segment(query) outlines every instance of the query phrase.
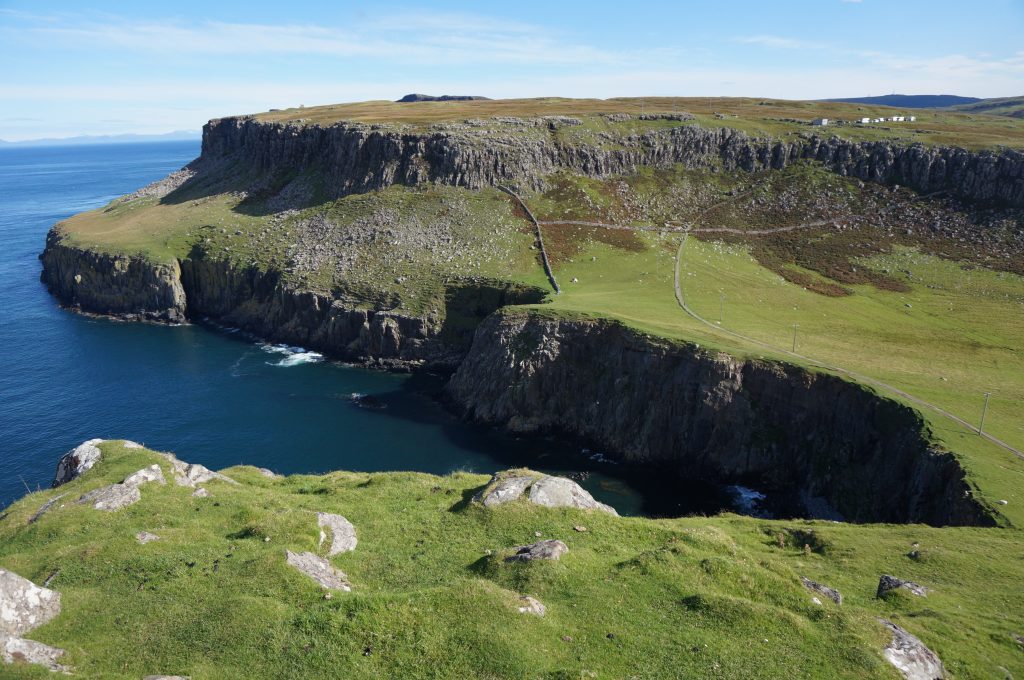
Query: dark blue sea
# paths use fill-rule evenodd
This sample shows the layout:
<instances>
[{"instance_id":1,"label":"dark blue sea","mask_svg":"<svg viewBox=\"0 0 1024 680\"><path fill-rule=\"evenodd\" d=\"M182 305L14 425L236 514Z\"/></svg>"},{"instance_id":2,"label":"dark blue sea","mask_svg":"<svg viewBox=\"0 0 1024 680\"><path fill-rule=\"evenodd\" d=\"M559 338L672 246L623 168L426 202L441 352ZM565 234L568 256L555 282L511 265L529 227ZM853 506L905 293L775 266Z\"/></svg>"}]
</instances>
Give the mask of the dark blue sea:
<instances>
[{"instance_id":1,"label":"dark blue sea","mask_svg":"<svg viewBox=\"0 0 1024 680\"><path fill-rule=\"evenodd\" d=\"M195 325L171 327L90 318L60 308L39 281L39 257L49 227L76 212L92 209L178 169L199 154L198 141L0 149L0 346L5 350L0 375L0 508L32 489L49 486L58 456L87 438L128 438L215 469L241 463L266 467L282 473L313 473L339 469L364 471L407 470L441 473L462 470L486 473L517 465L575 475L596 496L627 514L672 515L719 510L722 493L699 485L665 485L664 476L592 461L589 452L554 439L520 438L458 420L434 399L442 380L424 376L399 375L324 361L295 349L270 347L222 330ZM386 408L364 409L351 402L352 393L375 396Z\"/></svg>"}]
</instances>

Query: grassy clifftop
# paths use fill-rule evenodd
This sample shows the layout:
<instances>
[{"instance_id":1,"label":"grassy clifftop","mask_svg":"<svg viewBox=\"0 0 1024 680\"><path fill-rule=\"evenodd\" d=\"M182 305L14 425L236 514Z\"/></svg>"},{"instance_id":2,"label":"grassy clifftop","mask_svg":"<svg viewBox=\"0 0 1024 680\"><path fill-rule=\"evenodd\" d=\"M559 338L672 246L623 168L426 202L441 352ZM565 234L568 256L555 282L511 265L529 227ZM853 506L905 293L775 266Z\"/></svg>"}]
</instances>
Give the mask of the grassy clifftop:
<instances>
[{"instance_id":1,"label":"grassy clifftop","mask_svg":"<svg viewBox=\"0 0 1024 680\"><path fill-rule=\"evenodd\" d=\"M238 467L223 472L240 483L206 482L209 497L195 498L193 488L146 483L136 504L109 513L74 503L79 496L156 463L171 480L169 461L152 452L107 441L100 464L64 487L32 494L7 509L0 521L0 566L62 593L62 614L27 637L67 650L61 661L85 678L137 678L154 673L189 675L193 678L418 677L605 677L898 678L881 654L890 637L875 618L888 618L922 639L957 677L992 677L1024 670L1024 651L1012 636L1024 630L1019 531L840 525L824 522L778 522L731 516L669 520L617 518L601 512L537 507L522 501L487 509L469 500L488 480L478 475L371 474L338 472L323 476L266 477L254 468ZM352 582L352 592L326 591L285 562L285 550L320 552L316 512L341 513L353 523L359 540L356 550L329 558ZM555 562L504 563L510 548L541 539L564 540L570 551ZM901 594L878 600L875 590L880 575L888 572L931 588L927 598ZM841 590L843 605L816 596L800 584L803 576ZM3 666L4 678L50 677L42 668ZM518 612L521 595L533 596L547 607L544 617ZM33 524L28 521L45 501L66 494ZM134 536L142 530L160 537L142 546Z\"/></svg>"}]
</instances>

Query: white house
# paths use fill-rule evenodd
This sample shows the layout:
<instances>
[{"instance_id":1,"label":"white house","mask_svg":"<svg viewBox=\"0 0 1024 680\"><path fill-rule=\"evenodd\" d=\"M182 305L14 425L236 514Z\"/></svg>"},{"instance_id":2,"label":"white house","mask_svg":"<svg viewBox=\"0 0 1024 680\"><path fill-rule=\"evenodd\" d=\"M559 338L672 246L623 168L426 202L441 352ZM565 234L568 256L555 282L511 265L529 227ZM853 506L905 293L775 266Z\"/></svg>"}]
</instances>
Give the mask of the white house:
<instances>
[{"instance_id":1,"label":"white house","mask_svg":"<svg viewBox=\"0 0 1024 680\"><path fill-rule=\"evenodd\" d=\"M907 119L907 121L911 122L915 122L916 120L916 116L908 116Z\"/></svg>"},{"instance_id":2,"label":"white house","mask_svg":"<svg viewBox=\"0 0 1024 680\"><path fill-rule=\"evenodd\" d=\"M885 122L886 119L884 118L875 118L870 122L875 123L880 123Z\"/></svg>"},{"instance_id":3,"label":"white house","mask_svg":"<svg viewBox=\"0 0 1024 680\"><path fill-rule=\"evenodd\" d=\"M829 119L825 118L820 118L812 120L811 124L815 126L827 126L829 123Z\"/></svg>"},{"instance_id":4,"label":"white house","mask_svg":"<svg viewBox=\"0 0 1024 680\"><path fill-rule=\"evenodd\" d=\"M871 118L865 117L859 119L859 123L864 124L868 124L872 122Z\"/></svg>"}]
</instances>

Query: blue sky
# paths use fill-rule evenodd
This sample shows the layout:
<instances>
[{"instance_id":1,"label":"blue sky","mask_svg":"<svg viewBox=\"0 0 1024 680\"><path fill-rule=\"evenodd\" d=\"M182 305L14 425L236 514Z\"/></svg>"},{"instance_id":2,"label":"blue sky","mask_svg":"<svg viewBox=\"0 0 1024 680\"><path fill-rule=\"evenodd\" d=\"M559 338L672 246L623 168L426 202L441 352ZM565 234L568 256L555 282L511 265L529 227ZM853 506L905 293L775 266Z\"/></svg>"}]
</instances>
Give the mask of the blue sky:
<instances>
[{"instance_id":1,"label":"blue sky","mask_svg":"<svg viewBox=\"0 0 1024 680\"><path fill-rule=\"evenodd\" d=\"M11 140L83 134L152 133L198 128L211 117L293 106L400 97L408 92L475 94L496 97L569 96L749 96L803 99L900 93L947 93L983 97L1024 95L1024 0L838 0L694 2L560 1L387 3L178 1L173 3L0 1L0 138Z\"/></svg>"}]
</instances>

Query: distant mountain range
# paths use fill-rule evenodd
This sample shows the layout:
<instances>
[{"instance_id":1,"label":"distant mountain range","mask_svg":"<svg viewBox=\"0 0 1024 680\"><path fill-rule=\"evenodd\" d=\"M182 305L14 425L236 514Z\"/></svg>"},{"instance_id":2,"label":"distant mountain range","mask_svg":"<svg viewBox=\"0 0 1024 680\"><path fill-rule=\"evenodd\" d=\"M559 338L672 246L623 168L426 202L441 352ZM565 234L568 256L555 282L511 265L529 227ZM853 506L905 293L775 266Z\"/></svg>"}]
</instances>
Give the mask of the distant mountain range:
<instances>
[{"instance_id":1,"label":"distant mountain range","mask_svg":"<svg viewBox=\"0 0 1024 680\"><path fill-rule=\"evenodd\" d=\"M91 136L79 136L63 138L46 138L25 140L12 142L0 139L0 148L40 146L58 146L133 143L143 142L200 140L202 134L198 131L175 131L170 133L152 135L138 134L105 135Z\"/></svg>"},{"instance_id":2,"label":"distant mountain range","mask_svg":"<svg viewBox=\"0 0 1024 680\"><path fill-rule=\"evenodd\" d=\"M880 96L826 99L821 101L845 103L859 103L871 105L878 105L907 108L945 108L960 105L967 105L982 101L978 98L944 94L938 95L917 95L892 94Z\"/></svg>"}]
</instances>

